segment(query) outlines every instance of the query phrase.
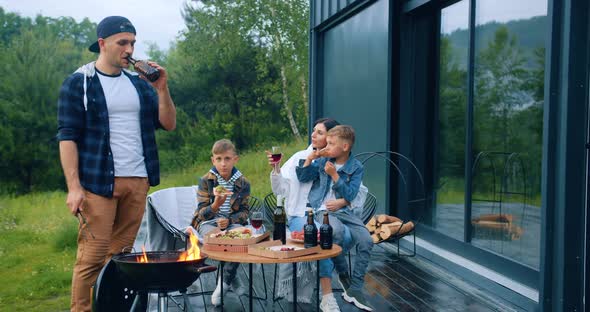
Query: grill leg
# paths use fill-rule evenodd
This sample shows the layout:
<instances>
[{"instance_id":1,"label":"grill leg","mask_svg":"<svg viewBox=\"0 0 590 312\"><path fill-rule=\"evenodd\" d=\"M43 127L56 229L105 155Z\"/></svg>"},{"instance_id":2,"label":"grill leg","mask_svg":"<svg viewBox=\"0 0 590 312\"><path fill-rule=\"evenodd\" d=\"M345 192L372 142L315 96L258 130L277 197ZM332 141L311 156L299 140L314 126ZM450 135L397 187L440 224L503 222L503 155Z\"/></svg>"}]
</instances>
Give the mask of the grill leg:
<instances>
[{"instance_id":1,"label":"grill leg","mask_svg":"<svg viewBox=\"0 0 590 312\"><path fill-rule=\"evenodd\" d=\"M190 306L190 302L188 296L186 292L187 291L186 288L183 292L182 290L181 293L184 299L184 311L187 312L192 312L192 310Z\"/></svg>"},{"instance_id":2,"label":"grill leg","mask_svg":"<svg viewBox=\"0 0 590 312\"><path fill-rule=\"evenodd\" d=\"M161 293L158 293L158 312L167 312L168 304L168 298L167 293L163 292L159 292Z\"/></svg>"},{"instance_id":3,"label":"grill leg","mask_svg":"<svg viewBox=\"0 0 590 312\"><path fill-rule=\"evenodd\" d=\"M293 310L294 312L297 311L297 262L293 262L293 286Z\"/></svg>"}]
</instances>

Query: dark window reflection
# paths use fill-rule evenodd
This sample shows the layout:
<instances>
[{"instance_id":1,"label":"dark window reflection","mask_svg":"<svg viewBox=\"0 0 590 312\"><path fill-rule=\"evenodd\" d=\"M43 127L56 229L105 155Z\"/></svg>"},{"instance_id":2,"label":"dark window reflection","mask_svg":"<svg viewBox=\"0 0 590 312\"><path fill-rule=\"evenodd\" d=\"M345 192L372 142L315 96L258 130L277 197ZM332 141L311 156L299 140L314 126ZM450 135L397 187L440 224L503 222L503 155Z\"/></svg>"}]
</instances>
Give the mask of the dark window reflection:
<instances>
[{"instance_id":1,"label":"dark window reflection","mask_svg":"<svg viewBox=\"0 0 590 312\"><path fill-rule=\"evenodd\" d=\"M543 120L544 66L546 22L546 1L522 1L528 3L528 10L518 11L521 4L515 8L511 8L513 1L482 0L477 2L476 25L475 85L473 142L472 201L472 244L495 252L535 268L539 267L542 139ZM542 16L532 16L536 13Z\"/></svg>"},{"instance_id":2,"label":"dark window reflection","mask_svg":"<svg viewBox=\"0 0 590 312\"><path fill-rule=\"evenodd\" d=\"M459 240L463 240L464 228L465 145L465 125L467 98L467 69L468 53L464 46L468 37L468 1L462 1L442 10L441 15L440 48L439 96L438 119L438 139L436 160L435 205L432 215L431 225L440 232Z\"/></svg>"}]
</instances>

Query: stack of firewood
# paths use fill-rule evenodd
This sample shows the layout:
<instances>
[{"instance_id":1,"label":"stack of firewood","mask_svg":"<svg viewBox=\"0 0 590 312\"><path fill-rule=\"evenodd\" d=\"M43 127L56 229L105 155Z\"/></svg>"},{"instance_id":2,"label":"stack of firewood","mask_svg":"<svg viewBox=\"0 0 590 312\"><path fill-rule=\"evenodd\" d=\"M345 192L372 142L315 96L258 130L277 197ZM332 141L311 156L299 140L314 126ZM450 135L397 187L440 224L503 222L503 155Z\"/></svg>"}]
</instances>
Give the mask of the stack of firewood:
<instances>
[{"instance_id":1,"label":"stack of firewood","mask_svg":"<svg viewBox=\"0 0 590 312\"><path fill-rule=\"evenodd\" d=\"M381 215L373 216L369 221L366 226L371 234L374 243L378 243L395 237L397 236L401 236L411 231L414 227L414 223L410 221L405 223L400 219L396 217L382 214Z\"/></svg>"}]
</instances>

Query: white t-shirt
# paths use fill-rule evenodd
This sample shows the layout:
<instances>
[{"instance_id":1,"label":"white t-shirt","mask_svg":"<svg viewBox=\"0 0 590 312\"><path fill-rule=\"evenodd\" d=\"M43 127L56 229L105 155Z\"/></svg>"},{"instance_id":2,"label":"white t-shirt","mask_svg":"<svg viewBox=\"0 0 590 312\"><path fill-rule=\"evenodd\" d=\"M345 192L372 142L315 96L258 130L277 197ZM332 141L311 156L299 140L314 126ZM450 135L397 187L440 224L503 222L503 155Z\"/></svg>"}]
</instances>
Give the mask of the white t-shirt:
<instances>
[{"instance_id":1,"label":"white t-shirt","mask_svg":"<svg viewBox=\"0 0 590 312\"><path fill-rule=\"evenodd\" d=\"M147 171L145 166L143 148L140 125L140 102L138 92L128 77L121 72L119 75L108 75L97 71L98 76L105 95L109 119L110 146L114 162L114 175L118 177L147 177Z\"/></svg>"},{"instance_id":2,"label":"white t-shirt","mask_svg":"<svg viewBox=\"0 0 590 312\"><path fill-rule=\"evenodd\" d=\"M333 187L334 183L331 177L329 177L330 181L330 186L329 184L328 192L324 198L321 205L318 209L317 211L327 210L326 203L327 201L336 199L335 194ZM337 164L333 163L337 171L345 165L343 164Z\"/></svg>"}]
</instances>

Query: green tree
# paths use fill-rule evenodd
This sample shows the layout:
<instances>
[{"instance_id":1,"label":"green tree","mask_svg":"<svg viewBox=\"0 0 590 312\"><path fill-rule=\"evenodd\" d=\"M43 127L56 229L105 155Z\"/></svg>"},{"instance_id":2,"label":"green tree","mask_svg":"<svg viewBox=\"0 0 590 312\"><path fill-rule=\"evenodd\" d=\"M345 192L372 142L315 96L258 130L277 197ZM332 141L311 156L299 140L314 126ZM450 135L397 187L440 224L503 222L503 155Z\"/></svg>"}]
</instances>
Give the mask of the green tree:
<instances>
[{"instance_id":1,"label":"green tree","mask_svg":"<svg viewBox=\"0 0 590 312\"><path fill-rule=\"evenodd\" d=\"M75 23L73 19L54 19L37 16L30 29L15 30L10 36L10 41L0 44L0 69L4 73L0 78L0 113L2 114L3 128L0 134L0 168L4 174L0 189L5 192L20 193L40 189L55 189L63 185L57 147L55 140L58 90L64 78L78 67L90 54L78 48L89 41L87 39L81 40L82 36L71 32ZM28 25L28 18L13 25ZM18 15L14 20L19 20Z\"/></svg>"}]
</instances>

